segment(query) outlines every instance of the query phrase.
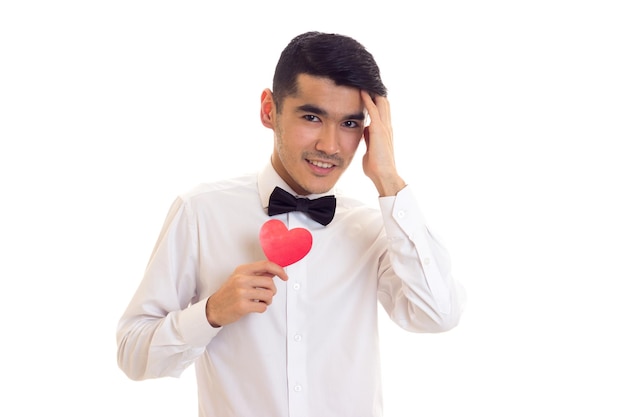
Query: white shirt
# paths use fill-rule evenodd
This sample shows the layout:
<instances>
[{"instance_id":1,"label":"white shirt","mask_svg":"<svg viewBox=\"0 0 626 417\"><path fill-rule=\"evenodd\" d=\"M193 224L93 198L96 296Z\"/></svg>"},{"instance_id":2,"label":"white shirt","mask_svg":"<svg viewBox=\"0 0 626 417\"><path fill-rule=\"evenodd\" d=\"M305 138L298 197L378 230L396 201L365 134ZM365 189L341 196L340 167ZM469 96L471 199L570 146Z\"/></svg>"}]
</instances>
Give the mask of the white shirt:
<instances>
[{"instance_id":1,"label":"white shirt","mask_svg":"<svg viewBox=\"0 0 626 417\"><path fill-rule=\"evenodd\" d=\"M305 258L287 267L288 282L276 279L277 293L265 313L250 313L238 321L220 328L210 327L205 314L206 302L238 265L265 259L258 238L260 228L268 219L267 208L270 194L276 185L295 194L277 174L270 165L258 174L202 185L175 200L167 217L138 290L120 320L117 334L119 367L131 378L136 380L166 376L178 376L189 366L195 363L199 396L199 416L204 417L382 417L382 408L377 321L377 302L381 303L393 321L406 330L417 332L437 332L449 330L459 322L462 308L463 289L452 279L447 252L427 230L417 204L408 185L394 197L380 197L380 211L342 195L337 195L337 209L333 222L324 227L298 211L271 217L282 220L288 228L305 227L313 234L313 247Z\"/></svg>"}]
</instances>

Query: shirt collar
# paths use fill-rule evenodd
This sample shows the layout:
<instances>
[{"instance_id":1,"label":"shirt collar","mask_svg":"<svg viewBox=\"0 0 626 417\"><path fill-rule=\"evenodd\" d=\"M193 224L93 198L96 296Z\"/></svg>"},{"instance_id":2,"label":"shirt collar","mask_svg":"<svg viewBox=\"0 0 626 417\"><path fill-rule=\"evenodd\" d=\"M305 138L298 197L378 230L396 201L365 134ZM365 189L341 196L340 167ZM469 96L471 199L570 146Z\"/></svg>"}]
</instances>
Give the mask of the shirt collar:
<instances>
[{"instance_id":1,"label":"shirt collar","mask_svg":"<svg viewBox=\"0 0 626 417\"><path fill-rule=\"evenodd\" d=\"M267 210L269 203L269 199L272 192L276 186L280 187L287 191L295 196L298 196L292 188L281 178L269 161L264 168L258 173L258 188L260 197L264 210ZM335 187L325 193L319 194L311 194L304 197L311 198L311 199L335 194Z\"/></svg>"}]
</instances>

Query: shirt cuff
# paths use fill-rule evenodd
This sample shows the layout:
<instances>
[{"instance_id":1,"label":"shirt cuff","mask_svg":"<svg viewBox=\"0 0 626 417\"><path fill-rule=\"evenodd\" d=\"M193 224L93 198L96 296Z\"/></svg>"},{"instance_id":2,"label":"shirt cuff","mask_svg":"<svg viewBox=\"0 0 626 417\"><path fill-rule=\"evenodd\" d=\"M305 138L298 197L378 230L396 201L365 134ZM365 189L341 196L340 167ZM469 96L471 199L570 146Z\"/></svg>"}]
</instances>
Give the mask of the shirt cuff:
<instances>
[{"instance_id":1,"label":"shirt cuff","mask_svg":"<svg viewBox=\"0 0 626 417\"><path fill-rule=\"evenodd\" d=\"M217 335L221 328L215 328L210 325L206 317L206 307L208 297L196 303L179 313L178 322L178 326L180 334L185 343L194 347L202 347L208 345L211 340Z\"/></svg>"},{"instance_id":2,"label":"shirt cuff","mask_svg":"<svg viewBox=\"0 0 626 417\"><path fill-rule=\"evenodd\" d=\"M384 197L379 197L379 203L386 232L389 238L408 237L412 240L415 238L414 231L425 229L425 225L424 218L414 196L411 188L407 185L394 196Z\"/></svg>"}]
</instances>

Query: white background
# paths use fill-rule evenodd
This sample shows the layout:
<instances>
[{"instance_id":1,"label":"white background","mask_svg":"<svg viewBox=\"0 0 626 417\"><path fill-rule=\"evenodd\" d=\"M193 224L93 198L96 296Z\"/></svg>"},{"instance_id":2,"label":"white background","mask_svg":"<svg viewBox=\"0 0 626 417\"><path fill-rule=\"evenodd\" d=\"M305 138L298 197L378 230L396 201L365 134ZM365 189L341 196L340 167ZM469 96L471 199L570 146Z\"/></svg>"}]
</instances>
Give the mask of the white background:
<instances>
[{"instance_id":1,"label":"white background","mask_svg":"<svg viewBox=\"0 0 626 417\"><path fill-rule=\"evenodd\" d=\"M132 382L116 366L115 324L138 283L166 213L176 194L200 183L254 170L269 158L273 136L258 122L259 93L270 84L277 55L292 37L309 29L351 35L366 45L379 62L392 106L399 167L416 191L429 224L447 245L453 260L453 273L468 289L469 303L460 327L441 335L404 334L382 317L381 336L387 416L625 416L626 222L624 144L626 137L626 16L618 1L349 1L216 3L207 1L15 1L0 4L0 257L1 372L5 386L0 403L0 415L196 416L196 400L193 369L177 379ZM342 185L375 202L375 193L361 172L358 156Z\"/></svg>"}]
</instances>

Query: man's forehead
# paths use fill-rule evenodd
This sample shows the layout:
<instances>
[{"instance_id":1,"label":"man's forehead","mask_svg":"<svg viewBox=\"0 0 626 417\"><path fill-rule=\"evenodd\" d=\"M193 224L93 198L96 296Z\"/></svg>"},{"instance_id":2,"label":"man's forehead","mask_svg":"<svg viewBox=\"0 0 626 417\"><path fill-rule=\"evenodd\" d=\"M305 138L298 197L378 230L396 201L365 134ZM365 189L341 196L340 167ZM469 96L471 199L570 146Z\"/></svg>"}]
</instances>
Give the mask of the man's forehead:
<instances>
[{"instance_id":1,"label":"man's forehead","mask_svg":"<svg viewBox=\"0 0 626 417\"><path fill-rule=\"evenodd\" d=\"M290 104L299 110L322 114L329 114L340 115L345 118L363 118L365 113L365 107L358 88L354 87L337 85L332 79L324 77L318 77L305 74L299 74L297 82L297 88L295 92L286 97Z\"/></svg>"},{"instance_id":2,"label":"man's forehead","mask_svg":"<svg viewBox=\"0 0 626 417\"><path fill-rule=\"evenodd\" d=\"M296 78L296 91L293 93L296 95L303 89L305 89L309 86L325 86L328 88L332 88L352 90L357 93L359 93L359 89L357 87L345 85L337 84L332 78L325 76L318 76L305 73L299 73Z\"/></svg>"}]
</instances>

